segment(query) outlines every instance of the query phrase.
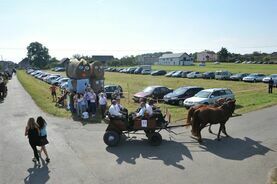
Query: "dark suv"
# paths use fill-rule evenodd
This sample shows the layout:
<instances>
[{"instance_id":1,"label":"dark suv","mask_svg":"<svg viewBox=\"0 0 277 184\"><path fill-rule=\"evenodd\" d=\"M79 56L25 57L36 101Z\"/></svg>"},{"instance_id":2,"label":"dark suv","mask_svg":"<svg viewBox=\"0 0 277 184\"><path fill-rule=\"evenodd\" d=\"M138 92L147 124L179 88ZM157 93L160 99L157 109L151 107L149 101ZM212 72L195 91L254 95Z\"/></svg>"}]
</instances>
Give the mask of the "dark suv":
<instances>
[{"instance_id":1,"label":"dark suv","mask_svg":"<svg viewBox=\"0 0 277 184\"><path fill-rule=\"evenodd\" d=\"M178 88L172 92L164 96L164 102L170 104L175 104L181 106L183 106L183 102L184 100L193 96L200 91L204 89L204 88L196 86L183 86Z\"/></svg>"},{"instance_id":2,"label":"dark suv","mask_svg":"<svg viewBox=\"0 0 277 184\"><path fill-rule=\"evenodd\" d=\"M104 86L104 91L106 94L107 98L111 98L111 95L115 92L113 91L118 90L120 92L120 96L123 96L123 91L121 86L119 85L108 85Z\"/></svg>"},{"instance_id":3,"label":"dark suv","mask_svg":"<svg viewBox=\"0 0 277 184\"><path fill-rule=\"evenodd\" d=\"M140 102L138 101L142 98L150 98L156 100L162 100L164 96L165 95L173 91L173 90L163 86L150 86L146 88L142 91L137 93L133 96L133 100L136 102Z\"/></svg>"}]
</instances>

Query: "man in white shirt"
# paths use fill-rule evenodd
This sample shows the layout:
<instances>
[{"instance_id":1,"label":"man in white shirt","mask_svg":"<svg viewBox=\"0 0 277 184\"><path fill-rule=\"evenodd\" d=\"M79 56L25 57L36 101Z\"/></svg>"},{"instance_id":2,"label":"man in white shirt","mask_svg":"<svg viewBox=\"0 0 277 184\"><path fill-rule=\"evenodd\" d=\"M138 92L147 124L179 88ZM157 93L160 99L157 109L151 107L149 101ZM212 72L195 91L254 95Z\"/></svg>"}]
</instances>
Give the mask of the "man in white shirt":
<instances>
[{"instance_id":1,"label":"man in white shirt","mask_svg":"<svg viewBox=\"0 0 277 184\"><path fill-rule=\"evenodd\" d=\"M104 93L100 93L99 100L99 104L101 109L102 119L106 118L105 117L105 114L107 102L106 96L105 98Z\"/></svg>"},{"instance_id":2,"label":"man in white shirt","mask_svg":"<svg viewBox=\"0 0 277 184\"><path fill-rule=\"evenodd\" d=\"M136 115L137 117L141 117L145 115L146 109L146 107L145 102L142 101L140 105L140 110L139 111Z\"/></svg>"},{"instance_id":3,"label":"man in white shirt","mask_svg":"<svg viewBox=\"0 0 277 184\"><path fill-rule=\"evenodd\" d=\"M112 103L109 109L109 112L111 116L120 117L121 118L122 117L122 113L120 113L118 106L117 108L117 104L116 100L112 100Z\"/></svg>"}]
</instances>

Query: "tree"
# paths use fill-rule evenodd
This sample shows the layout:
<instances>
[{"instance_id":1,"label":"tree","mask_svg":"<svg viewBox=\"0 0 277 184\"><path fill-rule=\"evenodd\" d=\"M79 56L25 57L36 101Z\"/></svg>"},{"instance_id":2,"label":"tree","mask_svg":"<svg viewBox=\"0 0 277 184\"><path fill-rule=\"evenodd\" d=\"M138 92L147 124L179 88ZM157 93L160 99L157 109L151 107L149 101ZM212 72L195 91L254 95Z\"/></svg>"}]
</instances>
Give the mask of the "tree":
<instances>
[{"instance_id":1,"label":"tree","mask_svg":"<svg viewBox=\"0 0 277 184\"><path fill-rule=\"evenodd\" d=\"M31 42L27 48L27 56L30 62L31 66L37 67L40 68L45 68L50 62L50 56L48 52L48 49L40 43L38 42Z\"/></svg>"},{"instance_id":2,"label":"tree","mask_svg":"<svg viewBox=\"0 0 277 184\"><path fill-rule=\"evenodd\" d=\"M222 47L220 51L216 54L218 54L218 60L221 61L227 61L228 60L228 56L229 54L227 49L223 47Z\"/></svg>"}]
</instances>

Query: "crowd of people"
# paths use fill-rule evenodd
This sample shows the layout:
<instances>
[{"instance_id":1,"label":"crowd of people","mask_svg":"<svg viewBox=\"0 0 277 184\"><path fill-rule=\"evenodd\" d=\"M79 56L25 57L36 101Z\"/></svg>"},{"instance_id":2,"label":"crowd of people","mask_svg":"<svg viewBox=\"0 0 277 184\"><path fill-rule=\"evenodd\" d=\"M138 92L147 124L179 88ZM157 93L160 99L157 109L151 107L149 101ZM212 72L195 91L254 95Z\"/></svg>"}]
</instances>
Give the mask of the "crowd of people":
<instances>
[{"instance_id":1,"label":"crowd of people","mask_svg":"<svg viewBox=\"0 0 277 184\"><path fill-rule=\"evenodd\" d=\"M64 106L74 114L83 119L88 119L91 117L95 117L97 113L97 109L100 109L102 119L105 118L105 114L107 105L107 99L106 94L102 92L98 94L95 93L92 88L88 85L87 86L84 92L85 93L70 92L66 90L62 90L61 95L62 96L57 97L57 87L53 85L50 88L51 94L53 99L56 103L56 105L59 105Z\"/></svg>"}]
</instances>

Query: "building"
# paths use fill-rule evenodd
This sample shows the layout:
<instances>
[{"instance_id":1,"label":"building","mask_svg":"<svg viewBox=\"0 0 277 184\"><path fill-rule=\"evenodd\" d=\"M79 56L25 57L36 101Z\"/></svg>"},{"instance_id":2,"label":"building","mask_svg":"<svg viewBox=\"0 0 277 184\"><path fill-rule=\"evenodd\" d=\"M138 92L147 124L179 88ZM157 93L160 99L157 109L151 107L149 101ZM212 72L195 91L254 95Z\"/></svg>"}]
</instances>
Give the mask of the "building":
<instances>
[{"instance_id":1,"label":"building","mask_svg":"<svg viewBox=\"0 0 277 184\"><path fill-rule=\"evenodd\" d=\"M200 62L213 61L217 61L217 54L215 52L206 50L198 53L197 54L197 58L196 60Z\"/></svg>"},{"instance_id":2,"label":"building","mask_svg":"<svg viewBox=\"0 0 277 184\"><path fill-rule=\"evenodd\" d=\"M70 59L68 58L63 58L58 62L58 66L66 68L66 67L70 61Z\"/></svg>"},{"instance_id":3,"label":"building","mask_svg":"<svg viewBox=\"0 0 277 184\"><path fill-rule=\"evenodd\" d=\"M152 53L144 54L136 56L136 62L140 65L152 65L159 62L159 57L160 57L164 54L170 54L173 52L159 52L157 53Z\"/></svg>"},{"instance_id":4,"label":"building","mask_svg":"<svg viewBox=\"0 0 277 184\"><path fill-rule=\"evenodd\" d=\"M107 62L115 60L113 59L115 58L111 55L93 55L92 58L92 60L97 61L103 62L102 63L103 65L107 65Z\"/></svg>"},{"instance_id":5,"label":"building","mask_svg":"<svg viewBox=\"0 0 277 184\"><path fill-rule=\"evenodd\" d=\"M176 53L174 54L163 54L159 59L159 60L158 64L161 65L177 65L181 66L188 65L192 65L193 63L193 58L186 53Z\"/></svg>"}]
</instances>

